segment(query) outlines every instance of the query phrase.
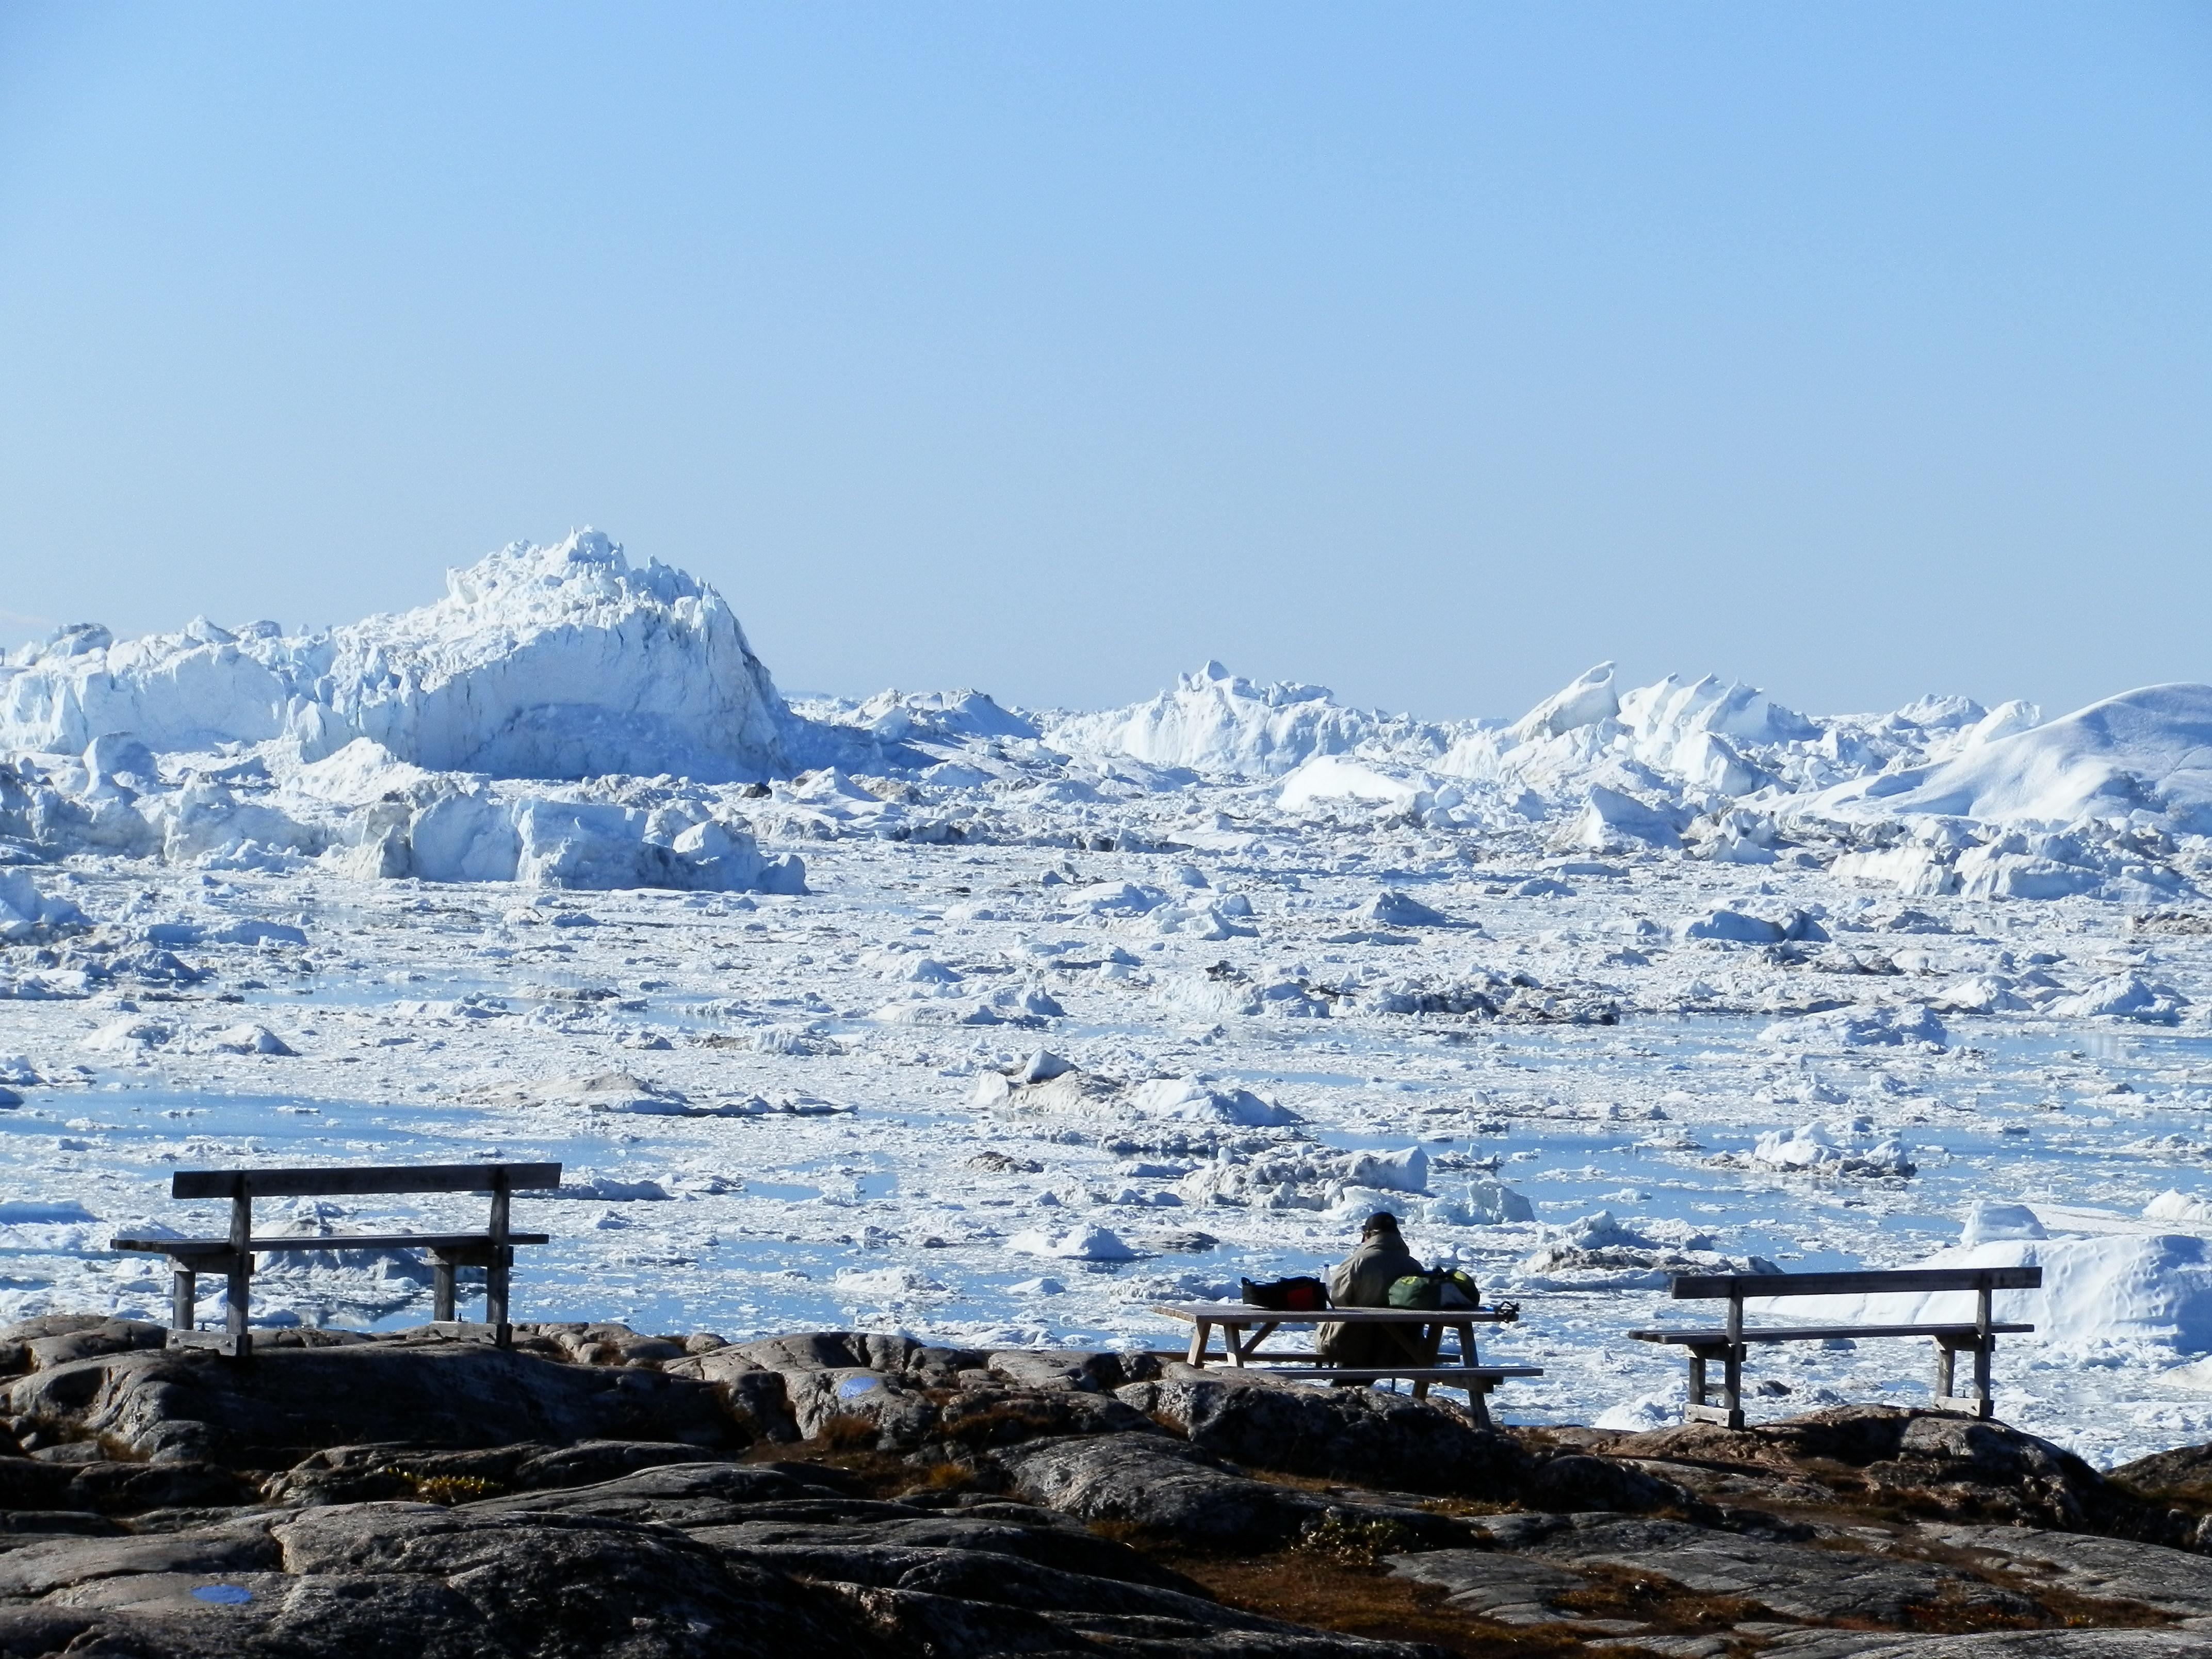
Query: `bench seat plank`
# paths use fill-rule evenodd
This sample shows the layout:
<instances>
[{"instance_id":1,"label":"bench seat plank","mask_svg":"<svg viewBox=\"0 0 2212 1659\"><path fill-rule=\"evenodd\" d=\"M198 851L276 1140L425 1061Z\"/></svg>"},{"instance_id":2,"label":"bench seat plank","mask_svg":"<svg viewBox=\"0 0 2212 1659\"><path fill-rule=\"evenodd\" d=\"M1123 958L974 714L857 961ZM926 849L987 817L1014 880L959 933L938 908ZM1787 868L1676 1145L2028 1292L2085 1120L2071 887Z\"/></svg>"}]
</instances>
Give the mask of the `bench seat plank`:
<instances>
[{"instance_id":1,"label":"bench seat plank","mask_svg":"<svg viewBox=\"0 0 2212 1659\"><path fill-rule=\"evenodd\" d=\"M1972 1340L1979 1329L1972 1323L1948 1322L1939 1324L1744 1328L1738 1340L1747 1344L1844 1339L1929 1336ZM1632 1340L1696 1346L1725 1346L1730 1339L1725 1329L1662 1328L1630 1331ZM1992 1323L1988 1328L1991 1334L2031 1334L2036 1328L2030 1323Z\"/></svg>"},{"instance_id":2,"label":"bench seat plank","mask_svg":"<svg viewBox=\"0 0 2212 1659\"><path fill-rule=\"evenodd\" d=\"M281 1236L250 1238L247 1247L255 1253L306 1252L394 1249L459 1249L491 1246L494 1242L488 1233L461 1234L391 1234ZM179 1257L231 1254L228 1239L112 1238L109 1248L120 1251L160 1254ZM516 1232L507 1235L504 1243L512 1245L549 1243L550 1235Z\"/></svg>"},{"instance_id":3,"label":"bench seat plank","mask_svg":"<svg viewBox=\"0 0 2212 1659\"><path fill-rule=\"evenodd\" d=\"M1914 1269L1767 1274L1674 1275L1669 1291L1674 1299L1724 1299L1738 1295L1749 1301L1796 1296L1900 1293L2033 1289L2041 1287L2044 1270L2039 1266L2002 1267Z\"/></svg>"}]
</instances>

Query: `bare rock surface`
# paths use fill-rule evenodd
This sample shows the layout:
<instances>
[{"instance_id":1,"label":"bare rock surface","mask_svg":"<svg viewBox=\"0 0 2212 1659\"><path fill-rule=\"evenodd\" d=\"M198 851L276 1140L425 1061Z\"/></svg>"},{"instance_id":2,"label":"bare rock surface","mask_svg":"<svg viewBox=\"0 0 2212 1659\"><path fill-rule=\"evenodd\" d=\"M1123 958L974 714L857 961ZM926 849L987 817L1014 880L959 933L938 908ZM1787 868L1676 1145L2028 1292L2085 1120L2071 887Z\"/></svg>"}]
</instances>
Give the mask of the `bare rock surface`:
<instances>
[{"instance_id":1,"label":"bare rock surface","mask_svg":"<svg viewBox=\"0 0 2212 1659\"><path fill-rule=\"evenodd\" d=\"M2188 1553L2157 1545L2077 1533L2008 1527L1929 1525L1922 1530L1936 1542L1992 1561L2009 1571L2092 1598L2136 1603L2174 1615L2185 1627L2212 1632L2212 1556Z\"/></svg>"},{"instance_id":2,"label":"bare rock surface","mask_svg":"<svg viewBox=\"0 0 2212 1659\"><path fill-rule=\"evenodd\" d=\"M2064 1630L1981 1632L1901 1637L1878 1632L1810 1632L1778 1639L1767 1651L1790 1659L2198 1659L2206 1651L2201 1638L2178 1632L2150 1630Z\"/></svg>"},{"instance_id":3,"label":"bare rock surface","mask_svg":"<svg viewBox=\"0 0 2212 1659\"><path fill-rule=\"evenodd\" d=\"M1456 1407L1368 1389L1316 1389L1259 1378L1223 1379L1218 1371L1170 1363L1161 1380L1133 1383L1118 1390L1118 1398L1179 1431L1191 1443L1223 1456L1297 1474L1360 1481L1400 1490L1452 1492L1472 1496L1505 1496L1515 1492L1531 1464L1528 1454L1509 1437L1482 1429Z\"/></svg>"},{"instance_id":4,"label":"bare rock surface","mask_svg":"<svg viewBox=\"0 0 2212 1659\"><path fill-rule=\"evenodd\" d=\"M2152 1542L2194 1542L2198 1521L2117 1478L2106 1478L2073 1454L2005 1425L1954 1415L1879 1407L1845 1407L1734 1431L1701 1423L1640 1433L1564 1430L1556 1437L1611 1459L1629 1460L1711 1500L1797 1504L1871 1502L1923 1513L2132 1536Z\"/></svg>"},{"instance_id":5,"label":"bare rock surface","mask_svg":"<svg viewBox=\"0 0 2212 1659\"><path fill-rule=\"evenodd\" d=\"M1669 1521L1601 1513L1567 1516L1517 1515L1478 1524L1488 1539L1547 1562L1573 1569L1612 1568L1664 1579L1698 1595L1744 1601L1764 1614L1809 1622L1861 1619L1893 1626L1905 1624L1918 1609L1945 1602L1962 1610L2025 1616L2035 1610L2028 1599L1936 1563L1728 1532Z\"/></svg>"},{"instance_id":6,"label":"bare rock surface","mask_svg":"<svg viewBox=\"0 0 2212 1659\"><path fill-rule=\"evenodd\" d=\"M951 1659L1058 1653L1192 1659L1434 1659L1438 1653L1585 1650L1650 1659L2149 1659L2212 1650L2212 1571L2195 1448L2109 1480L2033 1436L1953 1416L1845 1407L1747 1431L1491 1431L1450 1403L1208 1374L1144 1356L957 1350L886 1334L811 1332L735 1344L589 1323L524 1328L513 1352L417 1335L291 1334L244 1364L154 1348L116 1322L61 1318L0 1332L0 1365L15 1367L0 1421L0 1656L567 1659L808 1653Z\"/></svg>"},{"instance_id":7,"label":"bare rock surface","mask_svg":"<svg viewBox=\"0 0 2212 1659\"><path fill-rule=\"evenodd\" d=\"M71 1361L22 1377L8 1389L8 1410L16 1417L66 1425L156 1461L200 1460L248 1468L281 1468L335 1441L489 1446L528 1438L559 1443L589 1438L675 1439L709 1445L734 1443L738 1433L711 1386L642 1368L562 1364L472 1342L425 1342L270 1349L240 1367L204 1351L147 1351Z\"/></svg>"}]
</instances>

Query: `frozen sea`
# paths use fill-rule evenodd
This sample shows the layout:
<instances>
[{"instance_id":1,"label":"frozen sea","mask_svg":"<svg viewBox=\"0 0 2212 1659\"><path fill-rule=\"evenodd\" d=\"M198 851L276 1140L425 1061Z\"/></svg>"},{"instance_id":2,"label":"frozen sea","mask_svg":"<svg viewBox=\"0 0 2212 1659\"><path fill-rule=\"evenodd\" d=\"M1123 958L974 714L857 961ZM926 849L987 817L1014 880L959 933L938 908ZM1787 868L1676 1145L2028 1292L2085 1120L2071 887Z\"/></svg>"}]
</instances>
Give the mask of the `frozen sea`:
<instances>
[{"instance_id":1,"label":"frozen sea","mask_svg":"<svg viewBox=\"0 0 2212 1659\"><path fill-rule=\"evenodd\" d=\"M567 1190L518 1202L518 1224L554 1235L518 1271L518 1317L617 1319L653 1331L896 1328L972 1346L1174 1346L1178 1334L1151 1306L1321 1267L1343 1252L1372 1203L1400 1208L1417 1253L1459 1262L1524 1314L1486 1352L1547 1373L1497 1396L1508 1421L1665 1421L1681 1401L1680 1362L1623 1334L1668 1317L1667 1267L1761 1257L1787 1270L1911 1265L1955 1244L1975 1203L2027 1205L2050 1235L2164 1249L2169 1270L2139 1306L1999 1348L2001 1413L2103 1463L2212 1437L2212 1295L2186 1254L2212 1220L2141 1214L2161 1194L2206 1192L2212 1040L2202 1026L1950 1011L1918 1025L1936 988L2027 963L2070 985L2132 971L2208 1002L2206 943L2098 901L1886 900L1821 872L1630 860L1547 878L1541 864L1427 855L1408 844L1320 857L1291 844L1152 853L826 842L806 847L811 895L575 893L77 861L70 896L93 918L273 921L306 940L179 948L194 982L118 981L87 997L0 1002L0 1053L13 1054L21 1105L0 1114L0 1313L95 1309L163 1316L162 1264L105 1249L125 1224L221 1229L221 1217L167 1200L170 1170L240 1164L559 1158ZM302 1259L257 1279L257 1315L278 1322L391 1327L428 1317L428 1283L404 1258ZM1885 1341L1838 1352L1800 1344L1754 1355L1755 1409L1778 1416L1838 1400L1924 1401L1933 1367L1925 1343ZM1681 920L1726 907L1776 915L1810 904L1828 919L1818 951L1680 939ZM1393 1012L1328 988L1381 975L1407 985L1502 984L1501 1013ZM477 1219L471 1202L277 1206L270 1223L337 1232L393 1220ZM1099 1084L1073 1098L976 1087L1042 1048ZM1416 1149L1426 1161L1419 1192L1361 1186L1346 1154ZM1199 894L1235 932L1168 925L1121 895ZM1346 928L1380 890L1412 894L1441 924ZM1130 1084L1187 1079L1219 1109L1150 1114ZM1759 1152L1816 1125L1838 1160L1793 1170ZM1309 1173L1268 1189L1206 1176L1283 1161ZM1296 1117L1274 1126L1236 1122L1238 1089ZM1526 1199L1533 1220L1491 1220L1499 1188ZM1874 1006L1911 1014L1870 1030L1842 1023ZM296 1053L234 1052L258 1027Z\"/></svg>"}]
</instances>

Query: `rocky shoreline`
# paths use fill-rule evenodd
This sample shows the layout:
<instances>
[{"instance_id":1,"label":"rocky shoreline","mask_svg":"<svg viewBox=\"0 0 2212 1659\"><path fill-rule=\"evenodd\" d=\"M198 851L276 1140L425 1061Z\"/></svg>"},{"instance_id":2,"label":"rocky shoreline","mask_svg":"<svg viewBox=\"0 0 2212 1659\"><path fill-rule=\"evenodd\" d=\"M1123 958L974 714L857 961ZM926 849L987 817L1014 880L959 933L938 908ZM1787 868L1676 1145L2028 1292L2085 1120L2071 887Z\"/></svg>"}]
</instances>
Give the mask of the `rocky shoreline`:
<instances>
[{"instance_id":1,"label":"rocky shoreline","mask_svg":"<svg viewBox=\"0 0 2212 1659\"><path fill-rule=\"evenodd\" d=\"M2051 1444L2001 1425L1888 1408L1838 1408L1736 1434L1697 1425L1636 1434L1565 1429L1486 1431L1451 1404L1237 1379L1143 1355L963 1352L883 1334L819 1333L746 1341L646 1336L614 1325L522 1326L514 1351L417 1334L278 1333L249 1364L163 1348L156 1326L58 1316L0 1330L0 1656L473 1656L903 1655L942 1659L1049 1653L1404 1659L1418 1655L1787 1656L1787 1659L2072 1659L2212 1653L2212 1446L2170 1451L2104 1476Z\"/></svg>"}]
</instances>

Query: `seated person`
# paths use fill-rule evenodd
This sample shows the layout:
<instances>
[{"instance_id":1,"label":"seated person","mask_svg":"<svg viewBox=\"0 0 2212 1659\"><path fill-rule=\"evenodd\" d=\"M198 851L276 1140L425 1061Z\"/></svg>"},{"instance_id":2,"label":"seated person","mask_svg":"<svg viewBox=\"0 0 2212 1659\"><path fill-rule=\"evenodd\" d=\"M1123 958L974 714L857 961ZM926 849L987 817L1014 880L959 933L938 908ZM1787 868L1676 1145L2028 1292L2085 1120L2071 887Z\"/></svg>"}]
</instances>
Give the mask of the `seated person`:
<instances>
[{"instance_id":1,"label":"seated person","mask_svg":"<svg viewBox=\"0 0 2212 1659\"><path fill-rule=\"evenodd\" d=\"M1377 1211L1364 1223L1359 1247L1332 1270L1327 1281L1332 1305L1348 1307L1387 1307L1389 1288L1396 1279L1424 1271L1402 1239L1395 1215ZM1316 1340L1316 1355L1329 1364L1357 1368L1407 1363L1407 1347L1395 1332L1385 1327L1330 1322L1319 1325Z\"/></svg>"}]
</instances>

